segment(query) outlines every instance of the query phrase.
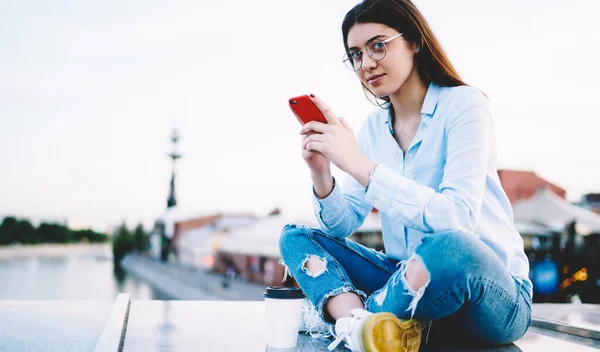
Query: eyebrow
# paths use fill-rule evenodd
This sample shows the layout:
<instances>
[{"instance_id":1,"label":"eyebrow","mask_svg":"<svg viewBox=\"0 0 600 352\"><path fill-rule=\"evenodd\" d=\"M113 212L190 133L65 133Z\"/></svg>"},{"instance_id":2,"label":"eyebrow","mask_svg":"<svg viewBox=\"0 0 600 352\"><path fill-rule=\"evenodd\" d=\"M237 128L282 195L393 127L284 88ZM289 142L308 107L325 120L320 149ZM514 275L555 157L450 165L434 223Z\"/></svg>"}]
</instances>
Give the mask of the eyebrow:
<instances>
[{"instance_id":1,"label":"eyebrow","mask_svg":"<svg viewBox=\"0 0 600 352\"><path fill-rule=\"evenodd\" d=\"M387 37L387 35L379 34L381 35L377 35L369 39L365 44L366 46L375 40L379 39L383 37ZM354 46L355 47L351 47L347 50L358 50L358 47Z\"/></svg>"}]
</instances>

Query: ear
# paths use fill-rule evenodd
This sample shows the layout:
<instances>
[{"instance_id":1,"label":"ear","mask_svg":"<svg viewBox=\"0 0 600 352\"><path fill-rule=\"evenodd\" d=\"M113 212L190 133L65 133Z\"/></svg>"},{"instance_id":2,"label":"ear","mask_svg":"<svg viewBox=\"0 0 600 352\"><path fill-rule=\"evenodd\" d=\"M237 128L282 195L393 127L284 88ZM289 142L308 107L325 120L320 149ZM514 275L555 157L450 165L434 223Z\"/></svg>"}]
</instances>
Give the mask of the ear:
<instances>
[{"instance_id":1,"label":"ear","mask_svg":"<svg viewBox=\"0 0 600 352\"><path fill-rule=\"evenodd\" d=\"M410 43L411 48L415 54L420 52L423 46L421 42L420 41L416 42L418 41Z\"/></svg>"}]
</instances>

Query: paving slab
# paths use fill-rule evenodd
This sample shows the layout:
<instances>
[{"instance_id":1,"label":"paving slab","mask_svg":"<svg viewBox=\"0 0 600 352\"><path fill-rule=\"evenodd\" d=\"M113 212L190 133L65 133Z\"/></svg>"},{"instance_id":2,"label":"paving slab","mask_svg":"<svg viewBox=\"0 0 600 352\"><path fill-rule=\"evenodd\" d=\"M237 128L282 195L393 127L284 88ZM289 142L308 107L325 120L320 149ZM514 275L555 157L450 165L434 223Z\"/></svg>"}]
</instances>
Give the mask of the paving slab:
<instances>
[{"instance_id":1,"label":"paving slab","mask_svg":"<svg viewBox=\"0 0 600 352\"><path fill-rule=\"evenodd\" d=\"M57 352L72 351L93 351L113 307L113 301L0 301L0 351L4 352L39 351Z\"/></svg>"}]
</instances>

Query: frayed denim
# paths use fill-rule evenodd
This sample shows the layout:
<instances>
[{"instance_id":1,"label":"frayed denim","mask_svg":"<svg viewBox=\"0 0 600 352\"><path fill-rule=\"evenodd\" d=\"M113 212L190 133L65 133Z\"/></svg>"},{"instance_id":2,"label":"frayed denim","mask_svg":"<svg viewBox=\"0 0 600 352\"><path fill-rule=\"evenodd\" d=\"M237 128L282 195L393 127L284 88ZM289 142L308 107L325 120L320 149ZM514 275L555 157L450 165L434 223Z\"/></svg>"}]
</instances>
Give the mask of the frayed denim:
<instances>
[{"instance_id":1,"label":"frayed denim","mask_svg":"<svg viewBox=\"0 0 600 352\"><path fill-rule=\"evenodd\" d=\"M326 234L320 230L300 225L285 225L280 239L281 263L286 266L286 275L292 275L323 318L323 308L329 298L344 292L356 293L363 301L366 309L372 312L390 312L402 319L414 318L428 328L427 334L433 342L455 342L459 345L495 346L512 342L523 336L531 324L531 299L521 282L513 277L495 253L475 236L452 232L432 234L424 238L412 257L405 261L399 261L389 258L385 254L346 239L340 239ZM406 280L406 267L410 260L420 261L429 273L429 280L417 290L412 290ZM305 264L312 256L322 261L323 269L316 272L309 271Z\"/></svg>"}]
</instances>

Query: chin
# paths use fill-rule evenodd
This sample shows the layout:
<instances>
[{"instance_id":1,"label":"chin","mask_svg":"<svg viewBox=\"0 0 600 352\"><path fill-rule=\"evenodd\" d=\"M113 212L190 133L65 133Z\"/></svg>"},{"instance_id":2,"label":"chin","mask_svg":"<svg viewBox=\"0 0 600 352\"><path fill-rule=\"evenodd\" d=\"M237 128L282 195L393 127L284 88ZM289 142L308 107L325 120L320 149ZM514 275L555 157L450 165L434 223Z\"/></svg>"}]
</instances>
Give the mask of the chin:
<instances>
[{"instance_id":1,"label":"chin","mask_svg":"<svg viewBox=\"0 0 600 352\"><path fill-rule=\"evenodd\" d=\"M385 87L376 87L378 88L374 88L370 89L373 94L378 98L380 98L388 96L394 93L394 91L388 88L389 89L385 89Z\"/></svg>"}]
</instances>

